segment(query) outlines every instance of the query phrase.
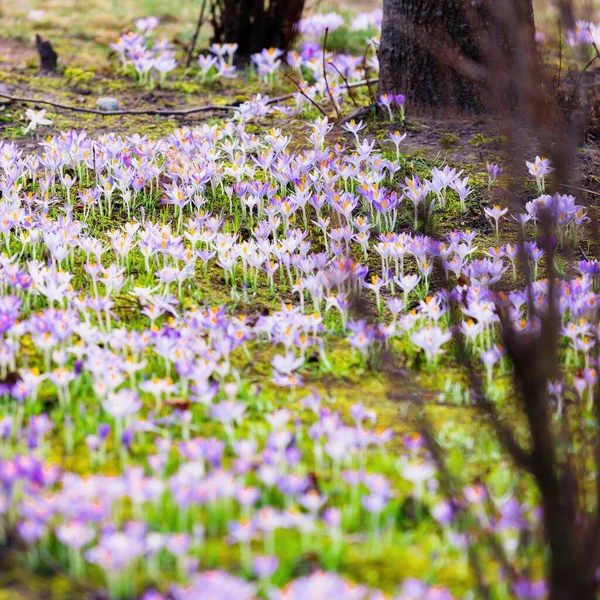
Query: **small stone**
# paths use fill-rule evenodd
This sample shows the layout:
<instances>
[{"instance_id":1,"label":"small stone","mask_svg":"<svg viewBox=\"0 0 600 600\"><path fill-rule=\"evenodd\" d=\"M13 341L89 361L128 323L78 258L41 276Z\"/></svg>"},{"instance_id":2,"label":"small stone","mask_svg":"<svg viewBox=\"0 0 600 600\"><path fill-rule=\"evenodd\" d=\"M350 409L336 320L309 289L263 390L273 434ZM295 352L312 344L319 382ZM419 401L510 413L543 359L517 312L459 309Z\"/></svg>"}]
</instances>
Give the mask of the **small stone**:
<instances>
[{"instance_id":1,"label":"small stone","mask_svg":"<svg viewBox=\"0 0 600 600\"><path fill-rule=\"evenodd\" d=\"M117 99L110 97L101 97L97 99L96 104L101 110L106 111L114 111L119 110L119 102Z\"/></svg>"}]
</instances>

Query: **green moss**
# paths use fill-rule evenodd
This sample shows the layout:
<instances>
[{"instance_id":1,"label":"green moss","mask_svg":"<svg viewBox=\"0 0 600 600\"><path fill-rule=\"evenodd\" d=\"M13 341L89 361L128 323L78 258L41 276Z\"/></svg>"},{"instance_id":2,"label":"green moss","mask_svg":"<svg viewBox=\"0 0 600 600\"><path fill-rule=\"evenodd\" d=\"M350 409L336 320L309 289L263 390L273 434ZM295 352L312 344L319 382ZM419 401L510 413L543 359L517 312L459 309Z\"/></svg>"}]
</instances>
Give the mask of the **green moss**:
<instances>
[{"instance_id":1,"label":"green moss","mask_svg":"<svg viewBox=\"0 0 600 600\"><path fill-rule=\"evenodd\" d=\"M479 147L481 146L489 143L493 141L493 140L480 133L479 133L472 137L468 142L470 146Z\"/></svg>"},{"instance_id":2,"label":"green moss","mask_svg":"<svg viewBox=\"0 0 600 600\"><path fill-rule=\"evenodd\" d=\"M95 71L90 71L75 67L67 67L64 72L64 77L69 85L79 86L84 85L90 84L94 80L95 76Z\"/></svg>"},{"instance_id":3,"label":"green moss","mask_svg":"<svg viewBox=\"0 0 600 600\"><path fill-rule=\"evenodd\" d=\"M442 147L447 148L457 145L460 141L459 136L455 133L449 132L445 132L438 138L438 142Z\"/></svg>"},{"instance_id":4,"label":"green moss","mask_svg":"<svg viewBox=\"0 0 600 600\"><path fill-rule=\"evenodd\" d=\"M342 53L347 53L360 56L364 54L367 43L369 39L377 35L376 30L366 31L353 31L347 27L341 27L329 33L327 43L327 49L331 51Z\"/></svg>"}]
</instances>

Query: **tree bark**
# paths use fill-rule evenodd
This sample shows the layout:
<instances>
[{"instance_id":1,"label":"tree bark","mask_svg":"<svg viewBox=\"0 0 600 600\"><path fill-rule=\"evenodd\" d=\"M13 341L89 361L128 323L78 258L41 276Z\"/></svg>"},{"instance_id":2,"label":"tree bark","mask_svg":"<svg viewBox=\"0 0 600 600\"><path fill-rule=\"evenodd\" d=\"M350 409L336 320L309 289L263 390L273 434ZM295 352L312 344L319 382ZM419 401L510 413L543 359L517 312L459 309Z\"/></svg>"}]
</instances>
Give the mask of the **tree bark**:
<instances>
[{"instance_id":1,"label":"tree bark","mask_svg":"<svg viewBox=\"0 0 600 600\"><path fill-rule=\"evenodd\" d=\"M212 4L212 23L214 31L213 42L234 42L238 44L237 55L246 57L265 48L274 47L287 51L291 46L297 34L297 26L303 11L305 0L270 0L267 4L267 0L215 0Z\"/></svg>"},{"instance_id":2,"label":"tree bark","mask_svg":"<svg viewBox=\"0 0 600 600\"><path fill-rule=\"evenodd\" d=\"M452 108L473 111L487 110L491 100L514 105L519 103L524 82L528 86L534 73L535 53L535 30L531 0L384 0L384 14L379 55L380 65L380 93L405 93L410 104L443 109Z\"/></svg>"}]
</instances>

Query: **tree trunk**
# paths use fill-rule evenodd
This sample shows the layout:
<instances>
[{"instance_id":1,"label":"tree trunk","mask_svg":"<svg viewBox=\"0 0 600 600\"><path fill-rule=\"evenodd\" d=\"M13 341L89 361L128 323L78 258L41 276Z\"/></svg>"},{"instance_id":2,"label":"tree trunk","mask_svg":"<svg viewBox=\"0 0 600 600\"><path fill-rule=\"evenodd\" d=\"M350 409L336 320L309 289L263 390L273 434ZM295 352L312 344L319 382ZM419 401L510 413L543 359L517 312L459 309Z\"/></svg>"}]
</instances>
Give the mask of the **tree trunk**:
<instances>
[{"instance_id":1,"label":"tree trunk","mask_svg":"<svg viewBox=\"0 0 600 600\"><path fill-rule=\"evenodd\" d=\"M598 596L598 586L593 577L587 580L582 578L578 579L572 572L568 573L558 573L554 571L551 574L549 589L549 600L597 600Z\"/></svg>"},{"instance_id":2,"label":"tree trunk","mask_svg":"<svg viewBox=\"0 0 600 600\"><path fill-rule=\"evenodd\" d=\"M517 105L521 100L523 84L536 79L533 67L535 60L535 35L532 0L384 0L384 12L380 51L380 93L405 93L410 104L446 110L450 108L473 111L487 110L491 100Z\"/></svg>"},{"instance_id":3,"label":"tree trunk","mask_svg":"<svg viewBox=\"0 0 600 600\"><path fill-rule=\"evenodd\" d=\"M214 34L212 41L217 42L234 42L238 44L237 55L247 57L265 48L274 47L284 50L289 50L297 34L297 26L301 18L305 0L237 0L215 0L211 5Z\"/></svg>"}]
</instances>

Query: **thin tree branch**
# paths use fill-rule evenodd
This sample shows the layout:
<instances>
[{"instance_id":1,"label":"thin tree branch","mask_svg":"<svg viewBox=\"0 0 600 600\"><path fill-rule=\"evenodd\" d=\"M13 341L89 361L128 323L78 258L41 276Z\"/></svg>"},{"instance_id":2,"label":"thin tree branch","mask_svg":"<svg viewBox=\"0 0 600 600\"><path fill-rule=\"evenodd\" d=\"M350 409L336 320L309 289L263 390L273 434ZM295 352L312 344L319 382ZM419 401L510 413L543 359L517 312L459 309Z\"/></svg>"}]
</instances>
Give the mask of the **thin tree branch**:
<instances>
[{"instance_id":1,"label":"thin tree branch","mask_svg":"<svg viewBox=\"0 0 600 600\"><path fill-rule=\"evenodd\" d=\"M303 96L308 100L326 117L328 116L325 110L302 90L300 83L298 82L288 74L285 74L286 77L296 85L298 89L302 96Z\"/></svg>"},{"instance_id":2,"label":"thin tree branch","mask_svg":"<svg viewBox=\"0 0 600 600\"><path fill-rule=\"evenodd\" d=\"M366 45L365 50L363 57L363 61L365 73L365 79L367 83L368 87L369 94L373 105L377 104L376 103L376 99L375 94L372 88L371 81L372 81L369 77L369 66L367 60L367 56L370 46L371 48L372 42L369 41Z\"/></svg>"},{"instance_id":3,"label":"thin tree branch","mask_svg":"<svg viewBox=\"0 0 600 600\"><path fill-rule=\"evenodd\" d=\"M336 120L339 121L341 117L339 109L329 86L326 70L326 57L327 41L329 29L328 26L325 30L322 57L323 75L326 89L333 107L336 114Z\"/></svg>"},{"instance_id":4,"label":"thin tree branch","mask_svg":"<svg viewBox=\"0 0 600 600\"><path fill-rule=\"evenodd\" d=\"M378 78L370 78L372 79L367 79L356 82L349 83L344 85L344 89L353 89L361 87L368 86L378 83ZM266 103L269 105L287 100L293 98L297 92L292 92L271 99Z\"/></svg>"},{"instance_id":5,"label":"thin tree branch","mask_svg":"<svg viewBox=\"0 0 600 600\"><path fill-rule=\"evenodd\" d=\"M497 410L493 403L486 400L477 403L493 421L493 428L501 444L511 457L517 466L532 475L534 467L532 460L531 453L523 448L520 443L516 440L513 430L504 424L501 420Z\"/></svg>"},{"instance_id":6,"label":"thin tree branch","mask_svg":"<svg viewBox=\"0 0 600 600\"><path fill-rule=\"evenodd\" d=\"M345 87L348 91L348 95L350 99L356 108L360 108L358 104L352 93L350 92L351 88L349 83L347 79L343 74L333 62L329 61L327 64L333 67L343 80Z\"/></svg>"},{"instance_id":7,"label":"thin tree branch","mask_svg":"<svg viewBox=\"0 0 600 600\"><path fill-rule=\"evenodd\" d=\"M194 51L196 47L197 42L200 30L203 24L204 20L204 14L206 8L207 0L203 0L199 16L194 34L191 42L188 51L186 59L186 68L190 67L192 60Z\"/></svg>"}]
</instances>

